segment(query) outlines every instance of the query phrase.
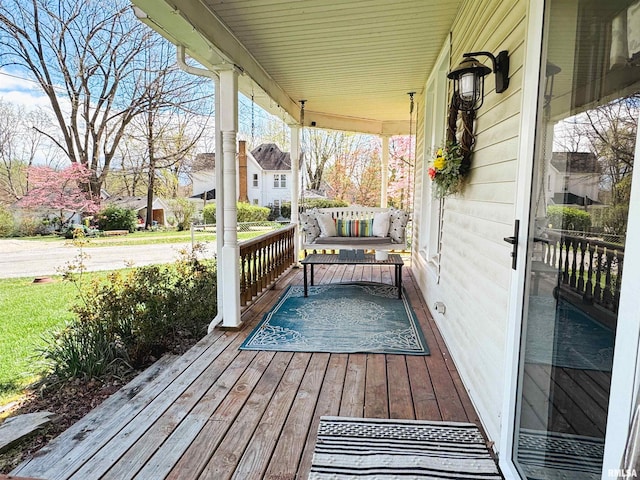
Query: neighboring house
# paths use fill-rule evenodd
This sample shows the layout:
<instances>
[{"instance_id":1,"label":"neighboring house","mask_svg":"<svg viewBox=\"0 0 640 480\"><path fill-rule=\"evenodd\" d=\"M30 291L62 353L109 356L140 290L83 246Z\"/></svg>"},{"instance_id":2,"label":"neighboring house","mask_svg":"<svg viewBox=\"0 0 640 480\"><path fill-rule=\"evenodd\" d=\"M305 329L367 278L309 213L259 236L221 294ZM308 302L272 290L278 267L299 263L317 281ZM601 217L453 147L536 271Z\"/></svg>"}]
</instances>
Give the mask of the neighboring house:
<instances>
[{"instance_id":1,"label":"neighboring house","mask_svg":"<svg viewBox=\"0 0 640 480\"><path fill-rule=\"evenodd\" d=\"M300 153L301 130L309 126L381 135L383 166L391 135L415 135L415 181L411 270L440 331L429 339L445 342L467 391L507 479L605 478L618 476L627 442L634 449L632 426L640 383L640 168L633 169L625 246L606 247L605 264L618 266L605 279L617 278L606 309L589 295L568 305L549 287L568 279L550 275L546 287L532 288L544 270L536 270L535 250L544 242L552 249L560 244L538 236L533 224L546 216L546 154L554 144L554 125L612 102L637 116L637 104L623 99L640 91L640 8L636 0L603 2L564 0L432 0L333 2L282 0L264 7L263 2L217 2L210 0L133 0L140 18L219 76L216 95L222 106L216 126L224 147L224 161L235 160L238 119L237 100L240 91L291 126L292 157ZM434 199L429 172L434 152L445 143L447 125L457 125L455 117L447 120L454 84L448 76L468 53L485 65L483 100L475 115L475 145L465 190L444 200ZM220 256L219 283L224 301L218 318L226 328L240 326L238 255L237 237L229 230ZM564 330L563 321L586 313L599 315L604 308L613 318L607 342L599 350L601 364L591 364L579 355L570 359L577 346L576 329ZM501 77L506 63L495 64L485 53L496 55L505 50L510 61L506 80ZM431 388L433 372L415 370L415 379ZM594 283L589 276L576 280L578 265L572 269L572 284ZM225 188L234 189L237 174L229 170ZM609 129L604 116L591 117L602 131ZM571 243L574 262L584 243ZM622 108L609 111L614 120L627 114ZM465 78L459 85L472 88L476 83ZM588 250L595 256L604 251L602 245ZM233 208L228 208L224 221L232 221ZM499 82L508 87L498 93ZM574 195L589 196L587 189ZM546 322L538 331L531 326Z\"/></svg>"},{"instance_id":2,"label":"neighboring house","mask_svg":"<svg viewBox=\"0 0 640 480\"><path fill-rule=\"evenodd\" d=\"M239 163L247 169L241 168L238 177L238 196L241 201L246 194L245 201L255 205L279 208L283 203L291 201L291 161L289 152L282 152L276 144L271 143L260 145L246 154L246 160L239 159ZM191 198L204 200L205 192L207 201L216 200L215 186L215 153L204 153L198 155L192 171L193 191ZM245 190L240 185L247 186Z\"/></svg>"},{"instance_id":3,"label":"neighboring house","mask_svg":"<svg viewBox=\"0 0 640 480\"><path fill-rule=\"evenodd\" d=\"M282 152L276 144L271 143L259 145L247 155L247 192L249 202L255 205L273 207L277 209L284 203L291 201L291 160L289 152Z\"/></svg>"},{"instance_id":4,"label":"neighboring house","mask_svg":"<svg viewBox=\"0 0 640 480\"><path fill-rule=\"evenodd\" d=\"M201 153L196 156L191 172L192 188L192 194L191 198L199 198L205 200L215 200L215 153Z\"/></svg>"},{"instance_id":5,"label":"neighboring house","mask_svg":"<svg viewBox=\"0 0 640 480\"><path fill-rule=\"evenodd\" d=\"M590 152L553 152L547 179L547 190L552 204L587 206L599 202L600 186L600 171L596 155Z\"/></svg>"},{"instance_id":6,"label":"neighboring house","mask_svg":"<svg viewBox=\"0 0 640 480\"><path fill-rule=\"evenodd\" d=\"M143 228L146 217L147 211L147 197L115 196L111 196L102 201L104 205L113 205L122 208L135 210L139 219L143 219L141 225ZM168 221L171 216L172 209L165 200L158 198L154 198L153 205L152 218L155 225L163 227L168 225Z\"/></svg>"}]
</instances>

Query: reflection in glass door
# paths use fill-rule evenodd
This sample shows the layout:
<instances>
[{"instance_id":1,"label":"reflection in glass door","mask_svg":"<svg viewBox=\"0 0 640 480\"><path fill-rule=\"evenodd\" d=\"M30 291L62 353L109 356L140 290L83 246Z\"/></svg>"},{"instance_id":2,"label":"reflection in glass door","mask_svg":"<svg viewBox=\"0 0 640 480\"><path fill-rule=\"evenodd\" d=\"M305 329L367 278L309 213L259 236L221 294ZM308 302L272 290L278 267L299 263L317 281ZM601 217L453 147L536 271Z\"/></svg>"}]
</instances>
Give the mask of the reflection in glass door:
<instances>
[{"instance_id":1,"label":"reflection in glass door","mask_svg":"<svg viewBox=\"0 0 640 480\"><path fill-rule=\"evenodd\" d=\"M538 113L526 275L526 289L518 385L514 461L525 479L600 479L601 475L617 317L623 271L629 201L640 101L640 2L625 0L598 1L550 0L546 2L544 62Z\"/></svg>"}]
</instances>

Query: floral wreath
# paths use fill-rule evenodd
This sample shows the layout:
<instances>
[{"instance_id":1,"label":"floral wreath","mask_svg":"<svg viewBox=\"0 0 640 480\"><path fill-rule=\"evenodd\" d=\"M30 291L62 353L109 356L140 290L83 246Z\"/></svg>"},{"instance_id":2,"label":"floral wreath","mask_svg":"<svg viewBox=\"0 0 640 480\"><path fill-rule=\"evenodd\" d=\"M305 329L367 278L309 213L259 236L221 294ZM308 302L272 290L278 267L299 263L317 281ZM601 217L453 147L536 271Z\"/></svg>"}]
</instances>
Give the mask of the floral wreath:
<instances>
[{"instance_id":1,"label":"floral wreath","mask_svg":"<svg viewBox=\"0 0 640 480\"><path fill-rule=\"evenodd\" d=\"M428 170L428 174L434 185L434 195L440 198L448 195L458 193L463 189L465 179L470 169L471 161L471 154L475 140L473 133L473 127L475 116L475 111L460 110L460 102L458 96L455 92L450 102L447 126L447 139L444 146L440 147L437 151ZM459 112L462 112L462 125L463 129L459 140L457 132Z\"/></svg>"}]
</instances>

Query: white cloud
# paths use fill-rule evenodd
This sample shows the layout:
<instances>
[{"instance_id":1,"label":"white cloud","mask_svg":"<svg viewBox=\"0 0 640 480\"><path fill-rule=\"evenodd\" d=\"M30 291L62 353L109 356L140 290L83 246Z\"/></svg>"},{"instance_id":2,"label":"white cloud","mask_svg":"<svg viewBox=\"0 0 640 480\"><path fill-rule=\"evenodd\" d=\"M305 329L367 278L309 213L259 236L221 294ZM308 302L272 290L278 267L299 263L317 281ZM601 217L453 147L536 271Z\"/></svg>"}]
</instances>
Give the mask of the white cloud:
<instances>
[{"instance_id":1,"label":"white cloud","mask_svg":"<svg viewBox=\"0 0 640 480\"><path fill-rule=\"evenodd\" d=\"M4 91L0 90L0 98L9 103L23 106L28 109L38 107L42 107L46 108L50 107L50 102L46 96L33 94L29 92L13 90Z\"/></svg>"},{"instance_id":2,"label":"white cloud","mask_svg":"<svg viewBox=\"0 0 640 480\"><path fill-rule=\"evenodd\" d=\"M0 70L0 97L7 102L23 106L28 109L38 107L48 107L50 104L47 98L35 82L23 79L20 75L6 70Z\"/></svg>"}]
</instances>

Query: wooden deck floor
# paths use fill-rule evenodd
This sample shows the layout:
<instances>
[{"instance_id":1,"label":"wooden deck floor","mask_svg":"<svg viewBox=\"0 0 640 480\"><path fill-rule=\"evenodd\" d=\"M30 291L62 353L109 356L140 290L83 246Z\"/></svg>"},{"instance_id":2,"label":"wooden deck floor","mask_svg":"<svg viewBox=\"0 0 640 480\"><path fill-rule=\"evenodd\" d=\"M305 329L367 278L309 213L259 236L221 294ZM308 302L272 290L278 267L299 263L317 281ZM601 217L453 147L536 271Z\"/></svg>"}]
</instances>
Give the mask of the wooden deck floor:
<instances>
[{"instance_id":1,"label":"wooden deck floor","mask_svg":"<svg viewBox=\"0 0 640 480\"><path fill-rule=\"evenodd\" d=\"M431 356L305 353L240 351L238 347L255 324L276 300L289 283L302 284L302 269L292 270L243 314L246 326L241 332L216 330L172 363L161 363L152 368L146 379L141 377L56 439L33 459L19 466L12 474L43 479L208 479L307 479L320 415L460 421L480 422L412 276L410 269L404 268L403 282L431 350ZM392 282L393 267L367 266L317 266L316 283L358 280Z\"/></svg>"},{"instance_id":2,"label":"wooden deck floor","mask_svg":"<svg viewBox=\"0 0 640 480\"><path fill-rule=\"evenodd\" d=\"M604 439L605 435L611 377L611 372L577 369L534 364L526 364L524 368L523 389L523 398L521 426L530 430L549 431Z\"/></svg>"}]
</instances>

